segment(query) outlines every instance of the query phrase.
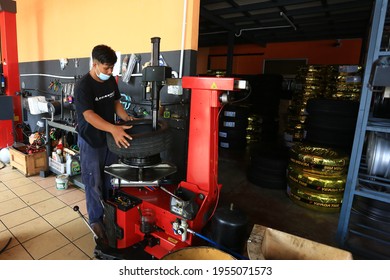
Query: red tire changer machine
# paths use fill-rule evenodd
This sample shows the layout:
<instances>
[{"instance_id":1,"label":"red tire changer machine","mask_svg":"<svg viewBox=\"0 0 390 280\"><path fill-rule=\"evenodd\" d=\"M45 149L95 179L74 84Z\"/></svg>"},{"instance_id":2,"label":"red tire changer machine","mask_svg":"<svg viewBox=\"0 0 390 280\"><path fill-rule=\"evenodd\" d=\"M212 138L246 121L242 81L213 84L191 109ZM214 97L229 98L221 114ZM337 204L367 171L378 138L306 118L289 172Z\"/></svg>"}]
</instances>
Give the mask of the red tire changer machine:
<instances>
[{"instance_id":1,"label":"red tire changer machine","mask_svg":"<svg viewBox=\"0 0 390 280\"><path fill-rule=\"evenodd\" d=\"M95 256L103 258L138 259L147 258L153 258L160 259L171 252L193 245L194 239L194 233L201 231L212 216L217 206L222 185L218 183L218 115L223 103L229 99L229 92L241 90L247 87L246 81L229 78L205 77L182 77L182 89L191 89L191 97L188 148L188 160L186 180L181 182L177 185L160 185L160 178L164 176L164 168L167 175L172 174L176 168L156 166L158 177L155 181L149 178L145 183L139 175L148 171L145 167L139 168L137 175L132 178L125 176L122 169L120 174L116 174L115 168L106 167L105 171L114 177L126 181L126 186L117 188L112 196L105 203L105 216L111 216L111 225L104 224L109 228L109 249L95 249ZM167 71L156 70L162 66L151 66L150 71L162 73ZM166 74L155 79L161 81ZM146 168L154 169L153 165ZM159 101L154 96L153 101ZM152 118L158 118L156 113ZM133 170L127 174L134 174Z\"/></svg>"}]
</instances>

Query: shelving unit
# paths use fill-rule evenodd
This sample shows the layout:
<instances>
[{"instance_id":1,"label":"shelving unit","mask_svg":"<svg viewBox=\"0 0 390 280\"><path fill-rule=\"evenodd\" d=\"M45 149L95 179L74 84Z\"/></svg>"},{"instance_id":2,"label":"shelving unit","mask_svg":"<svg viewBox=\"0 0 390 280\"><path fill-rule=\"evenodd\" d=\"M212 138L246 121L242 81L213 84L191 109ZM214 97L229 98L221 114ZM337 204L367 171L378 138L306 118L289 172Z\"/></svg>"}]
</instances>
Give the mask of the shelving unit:
<instances>
[{"instance_id":1,"label":"shelving unit","mask_svg":"<svg viewBox=\"0 0 390 280\"><path fill-rule=\"evenodd\" d=\"M337 233L337 240L341 247L350 251L359 258L372 259L390 259L390 217L384 220L382 215L388 210L390 214L390 180L383 177L370 175L367 165L366 152L368 135L373 132L390 133L390 119L375 118L372 111L373 97L390 85L390 78L386 79L389 84L371 84L374 67L376 60L381 57L390 57L389 45L385 50L381 49L382 38L386 20L389 21L389 13L388 0L376 0L373 7L368 45L366 56L364 77L359 110L346 185ZM377 211L370 212L371 207Z\"/></svg>"},{"instance_id":2,"label":"shelving unit","mask_svg":"<svg viewBox=\"0 0 390 280\"><path fill-rule=\"evenodd\" d=\"M75 127L61 123L60 121L55 121L47 120L46 123L46 139L48 139L46 146L48 157L50 157L52 151L51 147L51 143L49 135L49 132L51 127L60 129L69 132L73 133L77 133ZM69 181L79 187L83 189L85 189L85 187L81 179L81 175L75 175L69 177ZM55 174L60 174L57 170L49 166L49 170Z\"/></svg>"}]
</instances>

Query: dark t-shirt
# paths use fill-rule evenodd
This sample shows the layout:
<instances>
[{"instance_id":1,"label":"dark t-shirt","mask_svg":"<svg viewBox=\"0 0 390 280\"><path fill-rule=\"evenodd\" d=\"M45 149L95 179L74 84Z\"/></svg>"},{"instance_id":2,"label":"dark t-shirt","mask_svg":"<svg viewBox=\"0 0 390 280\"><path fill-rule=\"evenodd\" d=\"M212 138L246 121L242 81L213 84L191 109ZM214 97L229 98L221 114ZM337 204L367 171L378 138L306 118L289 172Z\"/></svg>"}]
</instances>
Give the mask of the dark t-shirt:
<instances>
[{"instance_id":1,"label":"dark t-shirt","mask_svg":"<svg viewBox=\"0 0 390 280\"><path fill-rule=\"evenodd\" d=\"M115 120L115 108L114 104L116 100L120 99L120 93L115 78L111 76L110 79L101 83L93 79L91 75L87 73L76 83L75 90L75 101L77 117L77 131L82 138L87 141L87 143L96 148L106 146L106 132L97 129L87 122L82 114L87 110L92 110L105 120L113 124Z\"/></svg>"}]
</instances>

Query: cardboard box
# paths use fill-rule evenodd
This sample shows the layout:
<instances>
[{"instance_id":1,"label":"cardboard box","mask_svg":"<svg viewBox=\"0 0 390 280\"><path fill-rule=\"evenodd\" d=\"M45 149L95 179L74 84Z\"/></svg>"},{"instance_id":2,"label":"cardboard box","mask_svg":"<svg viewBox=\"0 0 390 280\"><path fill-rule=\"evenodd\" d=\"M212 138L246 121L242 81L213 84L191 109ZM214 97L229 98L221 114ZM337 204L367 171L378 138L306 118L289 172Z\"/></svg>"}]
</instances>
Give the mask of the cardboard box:
<instances>
[{"instance_id":1,"label":"cardboard box","mask_svg":"<svg viewBox=\"0 0 390 280\"><path fill-rule=\"evenodd\" d=\"M353 258L350 252L337 248L316 242L290 234L270 228L255 224L253 228L247 244L248 255L251 260L352 260Z\"/></svg>"},{"instance_id":2,"label":"cardboard box","mask_svg":"<svg viewBox=\"0 0 390 280\"><path fill-rule=\"evenodd\" d=\"M12 147L10 149L10 165L15 168L22 172L26 176L30 176L34 175L39 174L39 172L43 170L47 170L48 166L47 165L47 155L46 151L29 154L24 153L26 146L16 147L18 148Z\"/></svg>"}]
</instances>

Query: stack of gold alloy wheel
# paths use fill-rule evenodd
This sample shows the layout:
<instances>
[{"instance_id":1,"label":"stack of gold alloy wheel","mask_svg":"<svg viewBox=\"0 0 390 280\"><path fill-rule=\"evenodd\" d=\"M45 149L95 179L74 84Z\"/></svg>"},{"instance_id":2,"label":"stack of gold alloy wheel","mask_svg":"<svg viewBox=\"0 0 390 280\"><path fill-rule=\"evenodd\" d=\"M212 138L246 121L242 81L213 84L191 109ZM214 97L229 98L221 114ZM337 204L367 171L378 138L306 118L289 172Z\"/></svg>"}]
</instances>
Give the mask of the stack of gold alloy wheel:
<instances>
[{"instance_id":1,"label":"stack of gold alloy wheel","mask_svg":"<svg viewBox=\"0 0 390 280\"><path fill-rule=\"evenodd\" d=\"M306 107L308 99L319 98L339 99L348 100L360 100L362 67L357 65L307 65L299 69L296 78L296 90L291 101L287 122L287 126L284 135L285 140L288 146L292 146L296 142L302 142L305 138L305 129L307 112Z\"/></svg>"},{"instance_id":2,"label":"stack of gold alloy wheel","mask_svg":"<svg viewBox=\"0 0 390 280\"><path fill-rule=\"evenodd\" d=\"M343 152L330 148L300 143L297 143L290 148L290 157L287 172L287 183L288 181L287 193L292 201L304 207L315 210L325 212L338 212L341 207L344 191L349 161L349 157Z\"/></svg>"},{"instance_id":3,"label":"stack of gold alloy wheel","mask_svg":"<svg viewBox=\"0 0 390 280\"><path fill-rule=\"evenodd\" d=\"M262 118L259 114L253 113L251 113L248 117L248 125L246 129L246 139L248 144L260 142L261 138L262 126Z\"/></svg>"},{"instance_id":4,"label":"stack of gold alloy wheel","mask_svg":"<svg viewBox=\"0 0 390 280\"><path fill-rule=\"evenodd\" d=\"M305 136L304 132L306 115L306 104L309 99L321 97L326 88L326 77L327 67L323 65L309 65L299 69L296 78L296 91L293 95L289 109L289 115L287 121L287 126L286 133L291 136L293 142L299 142L303 140Z\"/></svg>"},{"instance_id":5,"label":"stack of gold alloy wheel","mask_svg":"<svg viewBox=\"0 0 390 280\"><path fill-rule=\"evenodd\" d=\"M340 66L329 66L328 69L329 76L328 89L325 93L324 97L332 99L336 99L351 100L358 101L360 98L362 70L362 67L357 65L342 65Z\"/></svg>"}]
</instances>

